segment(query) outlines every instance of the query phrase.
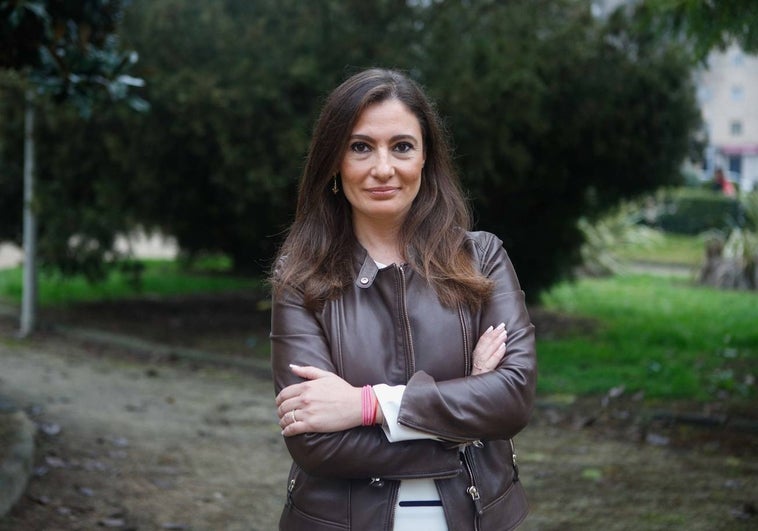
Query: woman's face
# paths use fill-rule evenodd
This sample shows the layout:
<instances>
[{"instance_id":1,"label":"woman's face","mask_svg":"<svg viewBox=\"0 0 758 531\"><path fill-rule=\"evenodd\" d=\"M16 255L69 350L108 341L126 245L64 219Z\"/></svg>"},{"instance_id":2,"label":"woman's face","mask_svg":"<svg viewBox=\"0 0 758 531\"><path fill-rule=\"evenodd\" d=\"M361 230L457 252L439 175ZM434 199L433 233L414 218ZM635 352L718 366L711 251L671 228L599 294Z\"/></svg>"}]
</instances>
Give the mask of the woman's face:
<instances>
[{"instance_id":1,"label":"woman's face","mask_svg":"<svg viewBox=\"0 0 758 531\"><path fill-rule=\"evenodd\" d=\"M354 224L369 222L403 222L420 188L421 174L425 159L421 128L418 119L403 103L396 99L389 99L369 106L360 115L351 134L347 149L343 157L340 168L342 187L346 197L351 205Z\"/></svg>"}]
</instances>

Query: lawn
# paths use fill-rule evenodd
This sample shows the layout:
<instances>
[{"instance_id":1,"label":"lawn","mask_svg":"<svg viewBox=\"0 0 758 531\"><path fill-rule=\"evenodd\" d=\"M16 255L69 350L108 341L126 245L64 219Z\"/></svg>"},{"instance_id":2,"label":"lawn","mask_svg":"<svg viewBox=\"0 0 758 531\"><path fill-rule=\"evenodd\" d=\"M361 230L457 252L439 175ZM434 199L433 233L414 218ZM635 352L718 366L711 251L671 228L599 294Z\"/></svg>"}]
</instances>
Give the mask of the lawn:
<instances>
[{"instance_id":1,"label":"lawn","mask_svg":"<svg viewBox=\"0 0 758 531\"><path fill-rule=\"evenodd\" d=\"M598 324L592 335L578 335L557 339L539 341L540 389L543 393L567 393L586 394L603 393L614 387L623 385L628 392L643 391L649 398L710 400L716 398L747 399L755 395L755 378L758 374L758 297L756 293L717 290L693 285L691 280L685 277L642 275L627 275L598 279L588 279L557 285L542 297L542 303L547 309L572 315L593 318Z\"/></svg>"},{"instance_id":2,"label":"lawn","mask_svg":"<svg viewBox=\"0 0 758 531\"><path fill-rule=\"evenodd\" d=\"M260 279L233 276L228 273L228 261L213 259L195 265L191 270L179 261L147 260L139 262L144 266L141 276L141 282L137 287L128 274L113 269L103 283L92 284L82 276L64 278L58 275L42 272L39 277L39 301L42 306L62 305L80 302L128 299L140 297L155 297L201 293L212 293L260 287L263 283ZM0 270L0 298L17 303L21 300L22 286L22 268Z\"/></svg>"},{"instance_id":3,"label":"lawn","mask_svg":"<svg viewBox=\"0 0 758 531\"><path fill-rule=\"evenodd\" d=\"M623 274L605 278L588 278L556 285L542 297L541 304L551 311L595 320L596 326L592 333L579 333L558 339L539 339L540 390L544 393L597 394L622 385L629 392L643 391L647 398L707 401L715 399L750 400L758 394L755 381L758 376L758 293L720 290L696 285L690 275ZM688 236L660 233L658 237L641 244L620 246L613 251L621 259L630 262L685 266L693 271L702 262L704 245L708 235Z\"/></svg>"},{"instance_id":4,"label":"lawn","mask_svg":"<svg viewBox=\"0 0 758 531\"><path fill-rule=\"evenodd\" d=\"M707 233L696 236L690 236L659 232L656 232L657 237L640 243L619 245L613 248L614 255L623 260L641 262L652 262L660 264L692 266L697 266L704 260L705 243L709 236Z\"/></svg>"}]
</instances>

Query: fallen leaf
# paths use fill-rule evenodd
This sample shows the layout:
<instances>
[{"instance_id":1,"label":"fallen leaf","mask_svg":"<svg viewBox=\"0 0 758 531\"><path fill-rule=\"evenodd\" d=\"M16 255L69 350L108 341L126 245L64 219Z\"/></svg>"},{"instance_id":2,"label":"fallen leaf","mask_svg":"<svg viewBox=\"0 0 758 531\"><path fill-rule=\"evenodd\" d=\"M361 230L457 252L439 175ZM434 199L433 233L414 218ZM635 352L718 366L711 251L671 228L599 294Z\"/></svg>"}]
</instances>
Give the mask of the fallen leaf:
<instances>
[{"instance_id":1,"label":"fallen leaf","mask_svg":"<svg viewBox=\"0 0 758 531\"><path fill-rule=\"evenodd\" d=\"M45 459L46 464L53 468L64 468L67 466L66 462L62 459L58 457L54 456L46 456Z\"/></svg>"},{"instance_id":2,"label":"fallen leaf","mask_svg":"<svg viewBox=\"0 0 758 531\"><path fill-rule=\"evenodd\" d=\"M124 527L125 523L124 519L118 518L104 518L98 521L98 525L105 527L111 528L115 528Z\"/></svg>"},{"instance_id":3,"label":"fallen leaf","mask_svg":"<svg viewBox=\"0 0 758 531\"><path fill-rule=\"evenodd\" d=\"M114 437L108 439L111 444L116 447L120 448L124 448L129 446L129 440L124 437Z\"/></svg>"},{"instance_id":4,"label":"fallen leaf","mask_svg":"<svg viewBox=\"0 0 758 531\"><path fill-rule=\"evenodd\" d=\"M172 522L167 522L162 524L162 529L179 531L189 529L189 526L183 524Z\"/></svg>"},{"instance_id":5,"label":"fallen leaf","mask_svg":"<svg viewBox=\"0 0 758 531\"><path fill-rule=\"evenodd\" d=\"M60 424L43 422L38 425L39 430L43 433L49 436L54 436L60 434L61 430Z\"/></svg>"},{"instance_id":6,"label":"fallen leaf","mask_svg":"<svg viewBox=\"0 0 758 531\"><path fill-rule=\"evenodd\" d=\"M603 478L603 474L601 470L596 468L588 468L583 470L581 474L582 478L597 481L601 480Z\"/></svg>"},{"instance_id":7,"label":"fallen leaf","mask_svg":"<svg viewBox=\"0 0 758 531\"><path fill-rule=\"evenodd\" d=\"M656 446L665 446L669 444L670 440L667 436L660 435L653 433L648 433L646 437L646 442L651 445Z\"/></svg>"}]
</instances>

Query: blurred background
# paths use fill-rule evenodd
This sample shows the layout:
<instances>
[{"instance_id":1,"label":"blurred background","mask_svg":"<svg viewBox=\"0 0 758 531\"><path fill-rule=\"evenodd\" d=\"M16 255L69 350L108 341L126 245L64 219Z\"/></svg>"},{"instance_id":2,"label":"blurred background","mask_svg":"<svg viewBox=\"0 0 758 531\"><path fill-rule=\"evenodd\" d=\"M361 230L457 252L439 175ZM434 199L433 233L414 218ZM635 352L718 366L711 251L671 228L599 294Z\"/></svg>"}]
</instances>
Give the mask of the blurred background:
<instances>
[{"instance_id":1,"label":"blurred background","mask_svg":"<svg viewBox=\"0 0 758 531\"><path fill-rule=\"evenodd\" d=\"M269 302L265 274L294 212L296 190L314 120L327 93L349 75L370 65L402 69L426 88L445 121L478 228L498 234L514 262L537 327L540 369L539 404L522 453L525 485L535 504L530 529L746 529L758 520L758 410L755 406L758 351L758 5L752 0L374 0L138 0L0 1L0 364L0 394L33 421L36 451L0 529L28 529L44 520L71 529L84 523L142 529L273 529L287 463L276 427L267 375ZM199 431L156 451L168 459L135 475L132 491L105 472L71 465L95 439L113 446L98 462L114 460L113 439L79 423L92 416L83 404L50 400L50 371L65 372L97 400L119 400L118 379L101 388L66 364L71 348L78 366L89 360L136 364L138 378L165 394L164 371L177 370L192 383L209 367L241 375L239 395L210 412L188 397L187 415L197 414L214 429L238 429L231 445L259 452L270 471L239 479L226 468L192 466ZM216 475L237 478L188 508L174 497L152 507L128 498L116 510L92 492L94 483L117 498L143 487L178 496L180 481L139 483L162 465L197 481ZM270 506L217 494L241 489L276 494ZM138 414L131 425L134 455L145 433ZM143 413L143 403L115 404L118 412ZM205 382L178 386L168 403L185 390ZM630 508L630 491L639 494L639 508ZM265 445L249 429L263 426ZM155 423L166 422L166 411L157 409Z\"/></svg>"}]
</instances>

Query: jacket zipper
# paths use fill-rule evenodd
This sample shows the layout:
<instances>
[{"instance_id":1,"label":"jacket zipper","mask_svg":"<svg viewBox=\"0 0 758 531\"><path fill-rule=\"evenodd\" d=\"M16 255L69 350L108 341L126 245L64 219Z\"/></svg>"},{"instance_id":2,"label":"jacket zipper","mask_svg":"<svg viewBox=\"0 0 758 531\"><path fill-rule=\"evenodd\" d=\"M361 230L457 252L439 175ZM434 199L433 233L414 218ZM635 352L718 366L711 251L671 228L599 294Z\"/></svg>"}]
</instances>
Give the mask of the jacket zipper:
<instances>
[{"instance_id":1,"label":"jacket zipper","mask_svg":"<svg viewBox=\"0 0 758 531\"><path fill-rule=\"evenodd\" d=\"M465 374L470 375L472 371L472 353L469 347L469 339L468 330L462 306L459 303L458 307L458 311L461 327L463 339L464 362L465 368Z\"/></svg>"},{"instance_id":2,"label":"jacket zipper","mask_svg":"<svg viewBox=\"0 0 758 531\"><path fill-rule=\"evenodd\" d=\"M406 294L406 280L404 266L398 266L400 281L400 303L401 315L407 348L406 351L406 381L409 381L415 372L415 355L413 347L412 337L410 324L407 307Z\"/></svg>"},{"instance_id":3,"label":"jacket zipper","mask_svg":"<svg viewBox=\"0 0 758 531\"><path fill-rule=\"evenodd\" d=\"M467 446L462 453L462 460L468 475L470 483L470 485L466 490L473 502L475 507L474 526L474 531L479 531L479 520L482 510L479 490L475 483L473 470L469 461L469 449Z\"/></svg>"},{"instance_id":4,"label":"jacket zipper","mask_svg":"<svg viewBox=\"0 0 758 531\"><path fill-rule=\"evenodd\" d=\"M396 508L397 503L399 494L399 481L391 486L390 505L390 519L388 523L392 523L394 525L395 516ZM387 529L392 529L388 524Z\"/></svg>"}]
</instances>

